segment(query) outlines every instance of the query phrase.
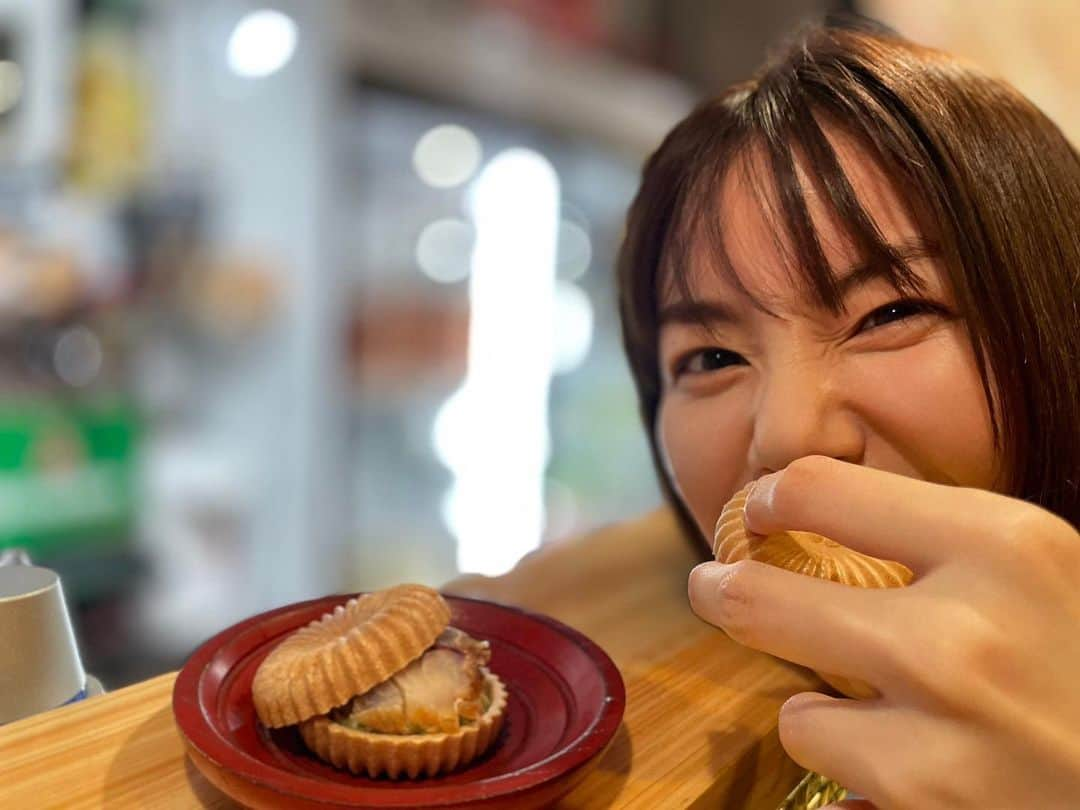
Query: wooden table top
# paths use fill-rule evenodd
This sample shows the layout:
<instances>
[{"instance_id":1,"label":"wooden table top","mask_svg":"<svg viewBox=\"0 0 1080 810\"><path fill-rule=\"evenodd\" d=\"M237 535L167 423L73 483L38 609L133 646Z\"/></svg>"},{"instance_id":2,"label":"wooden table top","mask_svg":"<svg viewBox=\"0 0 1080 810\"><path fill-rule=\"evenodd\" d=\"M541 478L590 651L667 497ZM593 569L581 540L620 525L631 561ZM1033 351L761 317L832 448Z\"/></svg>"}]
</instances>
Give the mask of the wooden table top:
<instances>
[{"instance_id":1,"label":"wooden table top","mask_svg":"<svg viewBox=\"0 0 1080 810\"><path fill-rule=\"evenodd\" d=\"M742 647L692 615L686 599L686 575L697 559L677 534L673 520L666 510L537 552L503 578L462 578L444 587L444 592L487 599L543 612L578 629L602 646L618 665L627 687L627 706L622 727L589 775L557 805L561 808L776 808L804 773L782 752L777 735L777 711L786 698L797 692L821 687L814 673ZM0 807L231 808L237 806L204 779L188 760L170 708L175 672L79 703L0 727Z\"/></svg>"}]
</instances>

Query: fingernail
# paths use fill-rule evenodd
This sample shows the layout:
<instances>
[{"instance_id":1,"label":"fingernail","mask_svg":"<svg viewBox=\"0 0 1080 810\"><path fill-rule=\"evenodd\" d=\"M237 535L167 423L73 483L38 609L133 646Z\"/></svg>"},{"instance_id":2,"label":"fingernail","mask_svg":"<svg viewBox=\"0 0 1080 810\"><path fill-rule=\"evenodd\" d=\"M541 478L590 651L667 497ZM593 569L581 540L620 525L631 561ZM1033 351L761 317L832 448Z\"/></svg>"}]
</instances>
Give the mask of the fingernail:
<instances>
[{"instance_id":1,"label":"fingernail","mask_svg":"<svg viewBox=\"0 0 1080 810\"><path fill-rule=\"evenodd\" d=\"M702 576L706 576L704 572L710 567L718 564L714 562L710 561L698 564L691 570L688 579L688 589L693 589L698 587L698 582Z\"/></svg>"},{"instance_id":2,"label":"fingernail","mask_svg":"<svg viewBox=\"0 0 1080 810\"><path fill-rule=\"evenodd\" d=\"M696 614L696 600L697 592L700 587L699 580L701 576L701 569L709 563L701 563L693 568L689 575L687 585L687 592L688 600L691 608Z\"/></svg>"},{"instance_id":3,"label":"fingernail","mask_svg":"<svg viewBox=\"0 0 1080 810\"><path fill-rule=\"evenodd\" d=\"M698 564L691 570L688 580L688 597L692 609L697 614L698 597L709 588L708 584L711 577L716 575L710 571L727 567L720 563L710 561Z\"/></svg>"},{"instance_id":4,"label":"fingernail","mask_svg":"<svg viewBox=\"0 0 1080 810\"><path fill-rule=\"evenodd\" d=\"M763 476L756 480L748 493L744 511L744 519L750 531L755 531L755 525L765 518L772 508L773 498L776 484L781 474L780 471Z\"/></svg>"}]
</instances>

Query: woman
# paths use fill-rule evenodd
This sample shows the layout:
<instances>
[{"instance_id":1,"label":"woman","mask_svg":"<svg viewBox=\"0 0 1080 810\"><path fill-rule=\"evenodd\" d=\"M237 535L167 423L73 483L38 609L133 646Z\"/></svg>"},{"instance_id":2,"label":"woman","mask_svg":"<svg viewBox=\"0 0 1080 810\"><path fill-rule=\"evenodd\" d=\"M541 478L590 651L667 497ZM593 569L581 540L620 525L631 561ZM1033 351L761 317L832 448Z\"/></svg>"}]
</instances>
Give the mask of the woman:
<instances>
[{"instance_id":1,"label":"woman","mask_svg":"<svg viewBox=\"0 0 1080 810\"><path fill-rule=\"evenodd\" d=\"M624 340L661 482L689 537L705 551L720 510L735 491L755 480L745 518L754 532L795 529L818 532L865 553L901 561L916 573L906 589L866 592L753 562L703 564L692 572L688 589L694 611L745 644L809 667L870 682L882 697L862 702L803 692L783 705L780 738L792 759L841 783L879 807L1080 807L1080 504L1080 158L1052 122L1010 86L944 54L910 44L884 30L818 27L809 31L753 79L702 105L674 129L647 163L629 218L618 270Z\"/></svg>"}]
</instances>

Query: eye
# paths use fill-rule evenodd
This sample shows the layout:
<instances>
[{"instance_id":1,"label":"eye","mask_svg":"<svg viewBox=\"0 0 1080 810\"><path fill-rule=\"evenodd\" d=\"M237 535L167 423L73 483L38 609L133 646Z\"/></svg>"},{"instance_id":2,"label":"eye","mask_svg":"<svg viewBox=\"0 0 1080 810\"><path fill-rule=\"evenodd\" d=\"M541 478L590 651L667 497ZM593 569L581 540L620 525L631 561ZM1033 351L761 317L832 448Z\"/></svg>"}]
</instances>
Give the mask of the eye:
<instances>
[{"instance_id":1,"label":"eye","mask_svg":"<svg viewBox=\"0 0 1080 810\"><path fill-rule=\"evenodd\" d=\"M864 332L921 315L932 314L943 314L944 310L939 306L930 302L912 299L902 299L887 304L874 310L862 319L856 329L854 333Z\"/></svg>"},{"instance_id":2,"label":"eye","mask_svg":"<svg viewBox=\"0 0 1080 810\"><path fill-rule=\"evenodd\" d=\"M683 356L676 365L675 376L678 377L684 374L702 374L739 364L745 364L745 360L738 354L729 350L714 347L705 349L698 349Z\"/></svg>"}]
</instances>

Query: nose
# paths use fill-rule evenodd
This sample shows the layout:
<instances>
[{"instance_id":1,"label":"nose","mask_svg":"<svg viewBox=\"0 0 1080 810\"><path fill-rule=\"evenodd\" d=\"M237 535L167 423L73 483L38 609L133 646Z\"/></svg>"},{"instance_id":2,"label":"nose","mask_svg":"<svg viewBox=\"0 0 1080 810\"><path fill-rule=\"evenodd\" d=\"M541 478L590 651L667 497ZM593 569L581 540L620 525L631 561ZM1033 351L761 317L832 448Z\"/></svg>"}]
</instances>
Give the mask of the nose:
<instances>
[{"instance_id":1,"label":"nose","mask_svg":"<svg viewBox=\"0 0 1080 810\"><path fill-rule=\"evenodd\" d=\"M827 363L793 359L761 375L759 387L755 397L752 436L748 462L756 477L782 469L796 459L809 455L825 455L854 463L862 463L865 447L863 430L845 392L836 384Z\"/></svg>"}]
</instances>

